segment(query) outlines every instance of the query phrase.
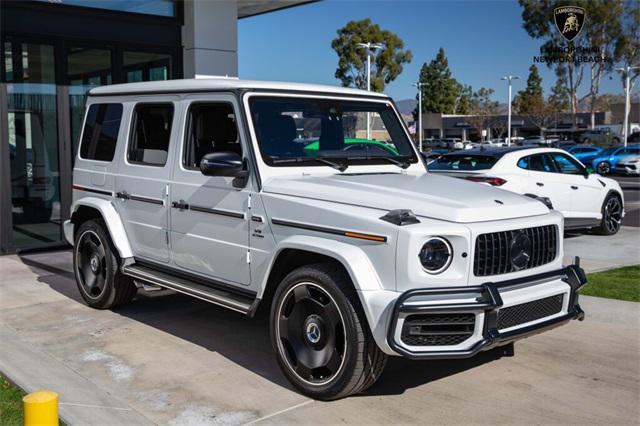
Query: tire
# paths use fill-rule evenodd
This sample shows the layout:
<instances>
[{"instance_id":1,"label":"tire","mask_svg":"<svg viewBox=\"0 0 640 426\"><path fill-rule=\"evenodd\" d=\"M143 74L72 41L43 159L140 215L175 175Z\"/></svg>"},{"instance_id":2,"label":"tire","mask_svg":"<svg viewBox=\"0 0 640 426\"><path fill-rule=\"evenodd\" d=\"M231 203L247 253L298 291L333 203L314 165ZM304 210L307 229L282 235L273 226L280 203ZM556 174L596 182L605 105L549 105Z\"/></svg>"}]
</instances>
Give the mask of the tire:
<instances>
[{"instance_id":1,"label":"tire","mask_svg":"<svg viewBox=\"0 0 640 426\"><path fill-rule=\"evenodd\" d=\"M617 195L611 194L605 198L602 207L602 220L600 226L594 230L598 235L615 235L619 230L621 225L623 208L621 199Z\"/></svg>"},{"instance_id":2,"label":"tire","mask_svg":"<svg viewBox=\"0 0 640 426\"><path fill-rule=\"evenodd\" d=\"M588 138L583 138L581 142L583 144L588 144L590 141L590 139Z\"/></svg>"},{"instance_id":3,"label":"tire","mask_svg":"<svg viewBox=\"0 0 640 426\"><path fill-rule=\"evenodd\" d=\"M597 170L599 174L604 175L609 174L611 171L611 164L606 161L602 161L596 166L596 170Z\"/></svg>"},{"instance_id":4,"label":"tire","mask_svg":"<svg viewBox=\"0 0 640 426\"><path fill-rule=\"evenodd\" d=\"M380 376L386 364L387 356L375 344L359 301L349 278L340 266L328 263L320 263L297 268L284 278L275 292L271 307L270 322L271 340L281 370L294 387L311 398L322 400L340 399L360 392L373 385Z\"/></svg>"},{"instance_id":5,"label":"tire","mask_svg":"<svg viewBox=\"0 0 640 426\"><path fill-rule=\"evenodd\" d=\"M132 279L123 275L119 270L119 258L104 222L100 219L92 219L81 224L75 236L73 262L75 278L80 293L87 305L99 309L110 309L131 302L136 295L137 289Z\"/></svg>"},{"instance_id":6,"label":"tire","mask_svg":"<svg viewBox=\"0 0 640 426\"><path fill-rule=\"evenodd\" d=\"M621 142L619 138L615 137L613 139L613 143L616 144L620 144L620 142Z\"/></svg>"}]
</instances>

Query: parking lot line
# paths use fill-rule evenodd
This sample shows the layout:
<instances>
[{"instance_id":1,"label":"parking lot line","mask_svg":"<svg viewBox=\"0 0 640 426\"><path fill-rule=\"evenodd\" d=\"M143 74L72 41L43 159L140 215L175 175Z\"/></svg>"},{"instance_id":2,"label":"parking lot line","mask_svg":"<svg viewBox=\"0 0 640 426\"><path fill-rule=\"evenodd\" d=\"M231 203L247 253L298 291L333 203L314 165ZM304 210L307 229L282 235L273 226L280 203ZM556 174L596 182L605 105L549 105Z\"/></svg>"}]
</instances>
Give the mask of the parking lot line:
<instances>
[{"instance_id":1,"label":"parking lot line","mask_svg":"<svg viewBox=\"0 0 640 426\"><path fill-rule=\"evenodd\" d=\"M308 400L303 402L287 408L257 419L250 422L246 423L246 425L251 425L274 417L279 415L296 409L314 402L313 400Z\"/></svg>"}]
</instances>

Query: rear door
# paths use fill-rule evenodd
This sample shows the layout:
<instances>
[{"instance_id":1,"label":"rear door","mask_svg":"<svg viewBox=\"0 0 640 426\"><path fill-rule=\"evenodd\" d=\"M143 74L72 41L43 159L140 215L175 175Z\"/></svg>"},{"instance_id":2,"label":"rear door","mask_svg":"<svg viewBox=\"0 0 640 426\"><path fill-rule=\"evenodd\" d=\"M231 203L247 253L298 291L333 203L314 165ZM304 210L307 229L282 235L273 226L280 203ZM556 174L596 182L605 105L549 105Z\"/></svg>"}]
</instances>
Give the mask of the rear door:
<instances>
[{"instance_id":1,"label":"rear door","mask_svg":"<svg viewBox=\"0 0 640 426\"><path fill-rule=\"evenodd\" d=\"M175 144L176 98L159 99L154 97L154 101L137 103L132 109L127 146L116 179L116 207L122 219L136 258L167 263L170 259L169 252L167 195L172 162L170 152Z\"/></svg>"},{"instance_id":2,"label":"rear door","mask_svg":"<svg viewBox=\"0 0 640 426\"><path fill-rule=\"evenodd\" d=\"M233 152L242 155L243 150L236 120L238 108L236 98L231 94L215 94L206 96L193 95L183 101L187 112L183 146L174 166L171 194L171 240L174 263L180 268L233 284L250 285L249 244L249 215L250 185L240 188L234 185L234 178L218 176L204 176L199 169L200 160L206 154L212 152Z\"/></svg>"}]
</instances>

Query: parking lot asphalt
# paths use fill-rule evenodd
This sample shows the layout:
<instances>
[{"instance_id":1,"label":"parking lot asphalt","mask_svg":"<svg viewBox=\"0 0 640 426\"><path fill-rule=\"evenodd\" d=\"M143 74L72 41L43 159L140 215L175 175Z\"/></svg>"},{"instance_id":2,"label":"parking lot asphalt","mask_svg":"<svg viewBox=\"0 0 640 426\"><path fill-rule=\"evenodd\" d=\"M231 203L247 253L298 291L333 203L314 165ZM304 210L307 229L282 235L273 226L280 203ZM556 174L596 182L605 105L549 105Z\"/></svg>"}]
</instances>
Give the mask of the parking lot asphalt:
<instances>
[{"instance_id":1,"label":"parking lot asphalt","mask_svg":"<svg viewBox=\"0 0 640 426\"><path fill-rule=\"evenodd\" d=\"M313 401L293 391L278 369L268 338L267 319L264 314L252 319L183 295L165 292L141 293L131 305L112 311L94 310L83 305L72 277L71 252L65 251L0 257L0 371L28 392L46 386L60 393L60 414L69 424L124 424L227 425L253 423L289 424L476 423L637 424L640 417L640 362L640 304L582 297L588 318L517 343L514 357L504 357L495 350L467 360L421 362L392 358L379 382L364 394L331 403Z\"/></svg>"}]
</instances>

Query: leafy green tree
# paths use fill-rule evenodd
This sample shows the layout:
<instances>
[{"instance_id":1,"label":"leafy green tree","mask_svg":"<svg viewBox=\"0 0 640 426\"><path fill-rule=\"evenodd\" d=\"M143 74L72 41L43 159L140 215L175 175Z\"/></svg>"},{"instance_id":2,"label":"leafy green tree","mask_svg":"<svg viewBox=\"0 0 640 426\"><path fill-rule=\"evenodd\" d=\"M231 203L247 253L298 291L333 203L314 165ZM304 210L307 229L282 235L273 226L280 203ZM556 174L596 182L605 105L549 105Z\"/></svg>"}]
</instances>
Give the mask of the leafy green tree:
<instances>
[{"instance_id":1,"label":"leafy green tree","mask_svg":"<svg viewBox=\"0 0 640 426\"><path fill-rule=\"evenodd\" d=\"M467 123L481 136L483 130L487 128L493 116L498 115L499 105L498 101L492 101L491 97L494 93L494 89L489 89L482 87L478 91L474 92L469 99L469 117L466 118Z\"/></svg>"},{"instance_id":2,"label":"leafy green tree","mask_svg":"<svg viewBox=\"0 0 640 426\"><path fill-rule=\"evenodd\" d=\"M473 94L472 86L458 83L458 95L456 101L454 113L457 114L468 114L470 107L470 100Z\"/></svg>"},{"instance_id":3,"label":"leafy green tree","mask_svg":"<svg viewBox=\"0 0 640 426\"><path fill-rule=\"evenodd\" d=\"M532 64L529 69L529 73L526 86L523 90L519 91L514 100L515 110L521 114L527 114L538 107L539 104L544 102L544 95L542 85L542 79L535 64Z\"/></svg>"},{"instance_id":4,"label":"leafy green tree","mask_svg":"<svg viewBox=\"0 0 640 426\"><path fill-rule=\"evenodd\" d=\"M626 1L623 18L621 24L621 36L616 47L616 52L620 59L622 66L636 66L640 65L640 3L636 1ZM640 69L637 68L630 73L630 91L632 91L636 81L640 74ZM622 85L625 90L625 75L621 72Z\"/></svg>"},{"instance_id":5,"label":"leafy green tree","mask_svg":"<svg viewBox=\"0 0 640 426\"><path fill-rule=\"evenodd\" d=\"M579 6L584 7L587 18L584 23L581 33L573 42L567 42L556 28L553 11L557 7L573 4L565 0L518 0L522 8L523 26L530 36L544 41L540 51L544 53L555 52L547 56L558 57L557 52L567 48L571 49L577 46L592 48L596 47L598 52L586 54L597 58L592 62L582 60L583 53L569 53L560 61L553 61L547 62L548 66L553 67L559 72L567 76L567 88L569 92L571 109L574 127L577 123L577 117L578 101L577 92L584 76L585 69L589 70L590 86L589 93L591 100L592 125L594 125L596 100L599 93L599 87L602 76L611 71L612 66L619 53L617 48L621 34L621 19L623 11L622 5L624 0L587 0L579 2ZM612 60L602 60L608 57Z\"/></svg>"},{"instance_id":6,"label":"leafy green tree","mask_svg":"<svg viewBox=\"0 0 640 426\"><path fill-rule=\"evenodd\" d=\"M461 93L462 87L452 76L445 53L444 49L440 48L435 58L429 63L424 63L420 71L419 80L422 85L422 109L423 113L434 113L451 114L455 113L456 105ZM414 111L414 118L417 118L418 112L418 106Z\"/></svg>"},{"instance_id":7,"label":"leafy green tree","mask_svg":"<svg viewBox=\"0 0 640 426\"><path fill-rule=\"evenodd\" d=\"M554 110L558 113L564 112L566 110L570 107L570 98L569 93L567 89L567 84L564 76L561 75L557 77L555 85L551 88L551 93L548 100L550 104L554 107Z\"/></svg>"},{"instance_id":8,"label":"leafy green tree","mask_svg":"<svg viewBox=\"0 0 640 426\"><path fill-rule=\"evenodd\" d=\"M335 77L341 80L343 86L366 89L367 83L367 72L366 68L367 56L366 48L358 47L358 43L379 43L384 46L372 57L371 70L371 90L378 92L384 91L385 85L396 79L403 70L403 64L410 63L412 59L412 54L410 50L404 50L404 41L393 32L381 29L378 25L373 23L369 18L357 21L350 21L342 28L337 31L338 36L332 41L331 45L339 57L338 66L335 72Z\"/></svg>"}]
</instances>

